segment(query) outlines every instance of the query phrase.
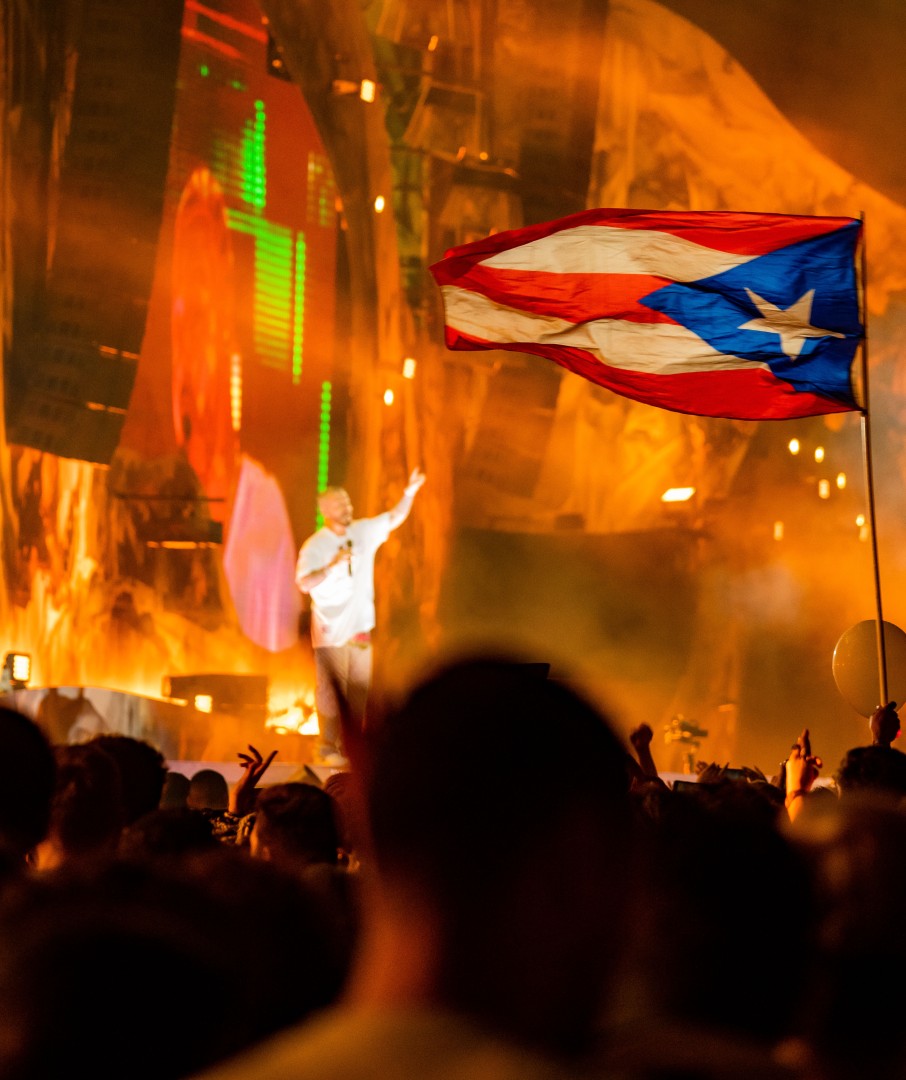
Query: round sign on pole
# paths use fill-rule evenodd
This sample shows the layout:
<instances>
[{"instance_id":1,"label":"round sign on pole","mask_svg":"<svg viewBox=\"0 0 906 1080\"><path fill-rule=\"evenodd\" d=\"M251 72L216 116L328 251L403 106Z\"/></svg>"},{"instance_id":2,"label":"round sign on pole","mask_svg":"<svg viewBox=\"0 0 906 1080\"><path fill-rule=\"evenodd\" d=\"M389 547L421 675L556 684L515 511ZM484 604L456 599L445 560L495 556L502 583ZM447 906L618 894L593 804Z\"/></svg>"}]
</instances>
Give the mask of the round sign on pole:
<instances>
[{"instance_id":1,"label":"round sign on pole","mask_svg":"<svg viewBox=\"0 0 906 1080\"><path fill-rule=\"evenodd\" d=\"M834 678L839 692L862 716L869 717L878 706L887 702L880 702L880 688L876 620L865 620L854 625L843 633L835 646L832 665ZM886 660L888 699L902 705L906 698L906 633L896 625L885 620L883 624Z\"/></svg>"}]
</instances>

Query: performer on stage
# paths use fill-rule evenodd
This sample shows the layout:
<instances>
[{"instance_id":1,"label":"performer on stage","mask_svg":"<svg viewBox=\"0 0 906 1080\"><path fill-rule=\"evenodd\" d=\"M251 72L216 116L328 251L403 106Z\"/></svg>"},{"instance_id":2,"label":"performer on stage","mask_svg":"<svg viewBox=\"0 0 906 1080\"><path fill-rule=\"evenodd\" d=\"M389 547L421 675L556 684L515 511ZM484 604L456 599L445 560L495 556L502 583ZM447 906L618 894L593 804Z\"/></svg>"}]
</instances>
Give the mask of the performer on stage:
<instances>
[{"instance_id":1,"label":"performer on stage","mask_svg":"<svg viewBox=\"0 0 906 1080\"><path fill-rule=\"evenodd\" d=\"M345 766L341 737L340 714L333 685L346 697L354 721L363 723L372 670L371 632L375 624L374 581L374 558L378 549L409 514L415 496L427 477L418 467L412 471L402 497L392 509L372 518L354 519L352 503L344 488L328 487L318 498L324 526L305 541L297 559L296 585L311 598L311 628L316 680L315 705L319 720L321 757L327 765Z\"/></svg>"}]
</instances>

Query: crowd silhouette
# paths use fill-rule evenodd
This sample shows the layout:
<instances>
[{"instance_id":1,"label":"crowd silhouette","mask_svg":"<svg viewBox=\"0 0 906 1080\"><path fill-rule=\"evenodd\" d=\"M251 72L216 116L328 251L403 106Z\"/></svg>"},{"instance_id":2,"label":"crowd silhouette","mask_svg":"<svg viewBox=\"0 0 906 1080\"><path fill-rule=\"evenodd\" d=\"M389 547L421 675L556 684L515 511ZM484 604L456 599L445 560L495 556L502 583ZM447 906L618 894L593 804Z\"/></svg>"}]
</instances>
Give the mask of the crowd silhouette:
<instances>
[{"instance_id":1,"label":"crowd silhouette","mask_svg":"<svg viewBox=\"0 0 906 1080\"><path fill-rule=\"evenodd\" d=\"M77 745L56 745L38 722L0 705L0 739L6 770L0 789L0 1076L13 1080L45 1080L83 1069L94 1077L227 1080L398 1078L701 1080L885 1080L906 1076L906 1042L899 985L906 958L906 757L895 746L900 722L893 702L878 708L869 720L866 745L853 747L829 777L808 730L794 733L778 775L705 763L683 783L659 775L651 727L640 724L624 742L612 721L574 687L510 656L454 659L432 671L361 730L344 731L349 766L324 781L268 783L266 759L252 745L238 754L243 776L231 789L214 768L181 778L152 744L123 735L96 735Z\"/></svg>"}]
</instances>

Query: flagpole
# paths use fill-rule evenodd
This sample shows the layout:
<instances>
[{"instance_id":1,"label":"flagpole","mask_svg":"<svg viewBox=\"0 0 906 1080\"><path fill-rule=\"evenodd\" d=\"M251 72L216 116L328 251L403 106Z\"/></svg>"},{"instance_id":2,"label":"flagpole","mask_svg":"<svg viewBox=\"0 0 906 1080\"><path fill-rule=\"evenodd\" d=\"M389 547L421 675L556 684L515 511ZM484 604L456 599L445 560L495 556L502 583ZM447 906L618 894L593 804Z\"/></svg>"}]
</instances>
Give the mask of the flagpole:
<instances>
[{"instance_id":1,"label":"flagpole","mask_svg":"<svg viewBox=\"0 0 906 1080\"><path fill-rule=\"evenodd\" d=\"M888 699L886 649L883 620L875 506L869 397L867 279L867 264L864 211L861 215L862 229L861 272L862 280L863 334L861 353L862 397L861 426L863 457L870 538L871 542L876 611L877 617L876 632L880 699L878 705L887 705Z\"/></svg>"}]
</instances>

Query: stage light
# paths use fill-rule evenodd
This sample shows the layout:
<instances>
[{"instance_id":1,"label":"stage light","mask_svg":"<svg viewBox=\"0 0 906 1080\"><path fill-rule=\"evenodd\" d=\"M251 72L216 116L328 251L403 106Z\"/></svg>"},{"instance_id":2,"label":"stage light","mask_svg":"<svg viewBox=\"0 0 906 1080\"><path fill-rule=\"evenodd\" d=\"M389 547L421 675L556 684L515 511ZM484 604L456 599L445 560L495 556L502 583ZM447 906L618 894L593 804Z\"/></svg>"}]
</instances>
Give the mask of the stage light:
<instances>
[{"instance_id":1,"label":"stage light","mask_svg":"<svg viewBox=\"0 0 906 1080\"><path fill-rule=\"evenodd\" d=\"M781 521L775 521L773 527L773 537L775 541L781 541L784 536L784 523Z\"/></svg>"},{"instance_id":2,"label":"stage light","mask_svg":"<svg viewBox=\"0 0 906 1080\"><path fill-rule=\"evenodd\" d=\"M267 713L268 691L268 679L267 675L247 674L236 674L229 672L203 672L198 673L164 676L162 682L163 696L173 702L191 707L197 712L233 715L251 723L263 722Z\"/></svg>"},{"instance_id":3,"label":"stage light","mask_svg":"<svg viewBox=\"0 0 906 1080\"><path fill-rule=\"evenodd\" d=\"M439 43L439 39L438 35L434 34L430 37L427 47L427 50L432 52L435 51Z\"/></svg>"},{"instance_id":4,"label":"stage light","mask_svg":"<svg viewBox=\"0 0 906 1080\"><path fill-rule=\"evenodd\" d=\"M291 81L291 77L286 67L285 61L281 50L274 39L272 35L268 32L266 46L266 70L272 75L287 81Z\"/></svg>"},{"instance_id":5,"label":"stage light","mask_svg":"<svg viewBox=\"0 0 906 1080\"><path fill-rule=\"evenodd\" d=\"M15 689L24 688L29 683L31 676L31 658L29 654L18 652L8 652L5 657L2 672L2 683L4 687Z\"/></svg>"},{"instance_id":6,"label":"stage light","mask_svg":"<svg viewBox=\"0 0 906 1080\"><path fill-rule=\"evenodd\" d=\"M823 447L820 446L815 448L814 455L814 459L816 463L820 463L824 461L825 455L825 451Z\"/></svg>"},{"instance_id":7,"label":"stage light","mask_svg":"<svg viewBox=\"0 0 906 1080\"><path fill-rule=\"evenodd\" d=\"M858 528L862 528L866 523L865 515L861 513L856 516L855 522Z\"/></svg>"},{"instance_id":8,"label":"stage light","mask_svg":"<svg viewBox=\"0 0 906 1080\"><path fill-rule=\"evenodd\" d=\"M230 379L230 406L232 430L238 433L241 429L242 407L242 359L240 353L234 352L231 356Z\"/></svg>"},{"instance_id":9,"label":"stage light","mask_svg":"<svg viewBox=\"0 0 906 1080\"><path fill-rule=\"evenodd\" d=\"M797 438L793 438L789 441L788 446L789 452L793 455L797 455L800 450L800 442Z\"/></svg>"},{"instance_id":10,"label":"stage light","mask_svg":"<svg viewBox=\"0 0 906 1080\"><path fill-rule=\"evenodd\" d=\"M317 714L313 709L297 730L300 735L318 736L320 733L320 728L319 719Z\"/></svg>"},{"instance_id":11,"label":"stage light","mask_svg":"<svg viewBox=\"0 0 906 1080\"><path fill-rule=\"evenodd\" d=\"M685 502L692 498L696 491L695 487L675 487L667 490L661 497L661 501L665 503L670 503Z\"/></svg>"},{"instance_id":12,"label":"stage light","mask_svg":"<svg viewBox=\"0 0 906 1080\"><path fill-rule=\"evenodd\" d=\"M836 484L837 488L841 490L845 489L847 481L846 474L843 472L839 472L836 478Z\"/></svg>"},{"instance_id":13,"label":"stage light","mask_svg":"<svg viewBox=\"0 0 906 1080\"><path fill-rule=\"evenodd\" d=\"M385 207L385 200L382 195L378 195L374 201L374 208L375 212L379 214L382 213Z\"/></svg>"},{"instance_id":14,"label":"stage light","mask_svg":"<svg viewBox=\"0 0 906 1080\"><path fill-rule=\"evenodd\" d=\"M825 479L821 479L818 483L818 494L821 499L828 499L831 493L829 480Z\"/></svg>"},{"instance_id":15,"label":"stage light","mask_svg":"<svg viewBox=\"0 0 906 1080\"><path fill-rule=\"evenodd\" d=\"M356 80L336 78L332 82L331 87L334 94L338 96L356 96L365 103L373 103L376 97L377 84L372 80L368 79Z\"/></svg>"},{"instance_id":16,"label":"stage light","mask_svg":"<svg viewBox=\"0 0 906 1080\"><path fill-rule=\"evenodd\" d=\"M394 393L392 389L389 388L384 391L383 400L385 405L390 406L394 403L395 397Z\"/></svg>"},{"instance_id":17,"label":"stage light","mask_svg":"<svg viewBox=\"0 0 906 1080\"><path fill-rule=\"evenodd\" d=\"M404 358L402 373L403 377L410 380L415 378L416 364L416 360L411 357Z\"/></svg>"}]
</instances>

